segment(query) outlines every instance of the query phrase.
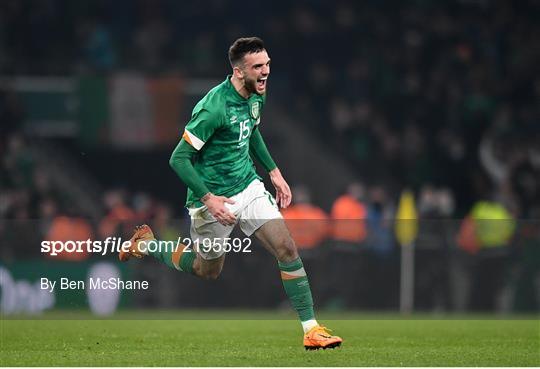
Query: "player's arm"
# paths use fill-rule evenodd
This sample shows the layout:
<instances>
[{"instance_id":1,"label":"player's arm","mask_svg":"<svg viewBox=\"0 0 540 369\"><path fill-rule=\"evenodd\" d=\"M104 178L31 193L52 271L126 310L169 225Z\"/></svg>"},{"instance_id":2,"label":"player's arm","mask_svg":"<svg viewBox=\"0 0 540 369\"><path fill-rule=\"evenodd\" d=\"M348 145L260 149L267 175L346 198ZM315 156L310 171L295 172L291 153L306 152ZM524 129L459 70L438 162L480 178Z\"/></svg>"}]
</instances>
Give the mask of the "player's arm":
<instances>
[{"instance_id":1,"label":"player's arm","mask_svg":"<svg viewBox=\"0 0 540 369\"><path fill-rule=\"evenodd\" d=\"M290 205L292 198L291 190L271 156L257 126L252 133L250 140L250 153L265 169L269 174L271 180L276 190L276 198L277 202L283 209Z\"/></svg>"},{"instance_id":2,"label":"player's arm","mask_svg":"<svg viewBox=\"0 0 540 369\"><path fill-rule=\"evenodd\" d=\"M193 166L193 161L196 153L201 150L217 129L223 125L222 112L217 109L196 106L193 112L190 120L187 124L182 138L173 153L169 162L171 166L180 178L193 192L195 197L200 199L203 204L206 205L210 213L222 224L234 224L236 219L232 213L225 207L225 203L233 203L235 202L223 196L217 196L211 193Z\"/></svg>"},{"instance_id":3,"label":"player's arm","mask_svg":"<svg viewBox=\"0 0 540 369\"><path fill-rule=\"evenodd\" d=\"M224 202L234 204L234 201L223 196L217 196L211 193L194 168L192 163L197 152L196 149L182 138L176 147L171 156L169 163L172 168L179 177L193 192L195 197L200 199L202 203L206 206L211 214L222 224L227 225L234 224L236 220L235 216L224 207Z\"/></svg>"},{"instance_id":4,"label":"player's arm","mask_svg":"<svg viewBox=\"0 0 540 369\"><path fill-rule=\"evenodd\" d=\"M208 188L194 169L192 162L197 152L197 150L182 138L173 152L169 161L169 164L178 176L193 192L195 197L200 199L210 192Z\"/></svg>"}]
</instances>

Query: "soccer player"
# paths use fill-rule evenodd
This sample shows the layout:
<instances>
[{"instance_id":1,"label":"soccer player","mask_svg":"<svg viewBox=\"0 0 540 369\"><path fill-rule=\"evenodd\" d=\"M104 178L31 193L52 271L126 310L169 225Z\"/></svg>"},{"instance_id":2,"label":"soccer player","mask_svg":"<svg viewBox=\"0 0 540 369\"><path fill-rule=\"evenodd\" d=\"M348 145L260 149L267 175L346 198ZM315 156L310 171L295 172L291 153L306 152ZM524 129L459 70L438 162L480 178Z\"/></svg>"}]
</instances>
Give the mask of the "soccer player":
<instances>
[{"instance_id":1,"label":"soccer player","mask_svg":"<svg viewBox=\"0 0 540 369\"><path fill-rule=\"evenodd\" d=\"M278 207L285 208L292 202L291 190L269 153L258 128L262 109L265 103L267 82L270 72L270 59L261 38L252 37L237 39L229 49L229 58L233 72L223 82L212 89L196 104L182 137L170 159L170 165L188 188L186 205L191 218L190 232L194 247L180 247L176 250L159 249L151 252L144 244L150 241L156 242L152 231L146 224L136 228L129 251L119 253L120 260L127 261L131 256L140 257L149 254L173 268L206 279L218 278L224 264L226 240L237 223L247 236L255 235L269 252L277 259L285 291L300 319L304 332L304 345L306 349L333 348L341 345L342 339L329 333L327 329L317 323L314 313L312 296L307 276L293 240L290 235ZM276 192L275 198L268 192L255 171L252 157L259 161L268 173ZM213 243L211 248L204 247L209 239Z\"/></svg>"}]
</instances>

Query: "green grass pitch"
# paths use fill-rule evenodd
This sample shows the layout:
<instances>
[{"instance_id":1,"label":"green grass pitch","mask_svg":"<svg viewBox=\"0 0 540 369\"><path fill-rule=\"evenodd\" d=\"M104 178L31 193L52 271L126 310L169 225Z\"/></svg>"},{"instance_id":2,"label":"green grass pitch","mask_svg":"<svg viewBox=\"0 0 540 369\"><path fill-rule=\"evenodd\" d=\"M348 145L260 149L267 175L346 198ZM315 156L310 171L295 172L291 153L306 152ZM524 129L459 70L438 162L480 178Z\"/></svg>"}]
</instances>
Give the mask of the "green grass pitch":
<instances>
[{"instance_id":1,"label":"green grass pitch","mask_svg":"<svg viewBox=\"0 0 540 369\"><path fill-rule=\"evenodd\" d=\"M179 312L155 312L121 313L113 318L104 320L90 319L84 312L72 315L56 312L37 319L16 320L11 318L1 320L1 366L8 366L540 366L540 326L537 318L505 320L474 316L466 319L437 319L414 316L405 320L396 315L371 315L359 314L323 315L321 321L346 340L341 348L331 350L305 351L302 345L302 334L298 322L281 313ZM59 320L59 316L70 319Z\"/></svg>"}]
</instances>

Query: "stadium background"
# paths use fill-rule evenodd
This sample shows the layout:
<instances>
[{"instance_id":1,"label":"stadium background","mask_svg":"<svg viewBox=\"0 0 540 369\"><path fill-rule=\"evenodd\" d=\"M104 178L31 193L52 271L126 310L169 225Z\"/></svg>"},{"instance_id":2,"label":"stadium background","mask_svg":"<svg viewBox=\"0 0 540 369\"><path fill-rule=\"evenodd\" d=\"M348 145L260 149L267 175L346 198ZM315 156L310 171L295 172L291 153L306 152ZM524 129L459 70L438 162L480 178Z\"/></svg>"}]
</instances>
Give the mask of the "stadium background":
<instances>
[{"instance_id":1,"label":"stadium background","mask_svg":"<svg viewBox=\"0 0 540 369\"><path fill-rule=\"evenodd\" d=\"M241 3L230 1L1 1L0 5L0 123L1 131L0 220L2 309L6 313L43 311L54 307L83 309L97 301L108 302L94 311L108 312L108 305L145 308L287 308L274 260L254 244L252 254L230 255L220 280L208 283L175 272L151 260L120 265L114 257L79 254L45 257L38 246L43 239L103 239L109 236L129 236L134 225L149 221L162 239L186 236L185 188L168 166L168 159L195 102L230 71L225 52L234 38L256 34L264 39L273 62L262 130L272 154L294 190L296 203L291 224L309 273L318 309L399 310L402 248L394 228L402 191L412 189L419 222L414 261L414 311L539 312L540 302L540 197L540 144L539 1L481 1L429 2L366 1ZM147 292L90 298L83 293L47 295L36 284L40 276L68 275L83 279L94 273L148 279L153 287ZM339 207L336 200L346 192L355 195ZM364 218L359 221L342 221L349 216Z\"/></svg>"}]
</instances>

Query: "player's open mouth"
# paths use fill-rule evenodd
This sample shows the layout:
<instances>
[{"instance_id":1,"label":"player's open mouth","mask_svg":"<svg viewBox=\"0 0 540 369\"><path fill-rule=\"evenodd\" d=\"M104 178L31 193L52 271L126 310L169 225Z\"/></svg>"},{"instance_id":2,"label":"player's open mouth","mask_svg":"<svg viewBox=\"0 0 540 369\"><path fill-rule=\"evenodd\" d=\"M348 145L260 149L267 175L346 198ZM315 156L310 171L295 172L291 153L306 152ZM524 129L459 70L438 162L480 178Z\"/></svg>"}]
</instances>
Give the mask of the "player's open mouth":
<instances>
[{"instance_id":1,"label":"player's open mouth","mask_svg":"<svg viewBox=\"0 0 540 369\"><path fill-rule=\"evenodd\" d=\"M265 88L266 82L266 81L268 77L262 77L264 78L259 78L257 81L257 86L260 90L261 89Z\"/></svg>"}]
</instances>

